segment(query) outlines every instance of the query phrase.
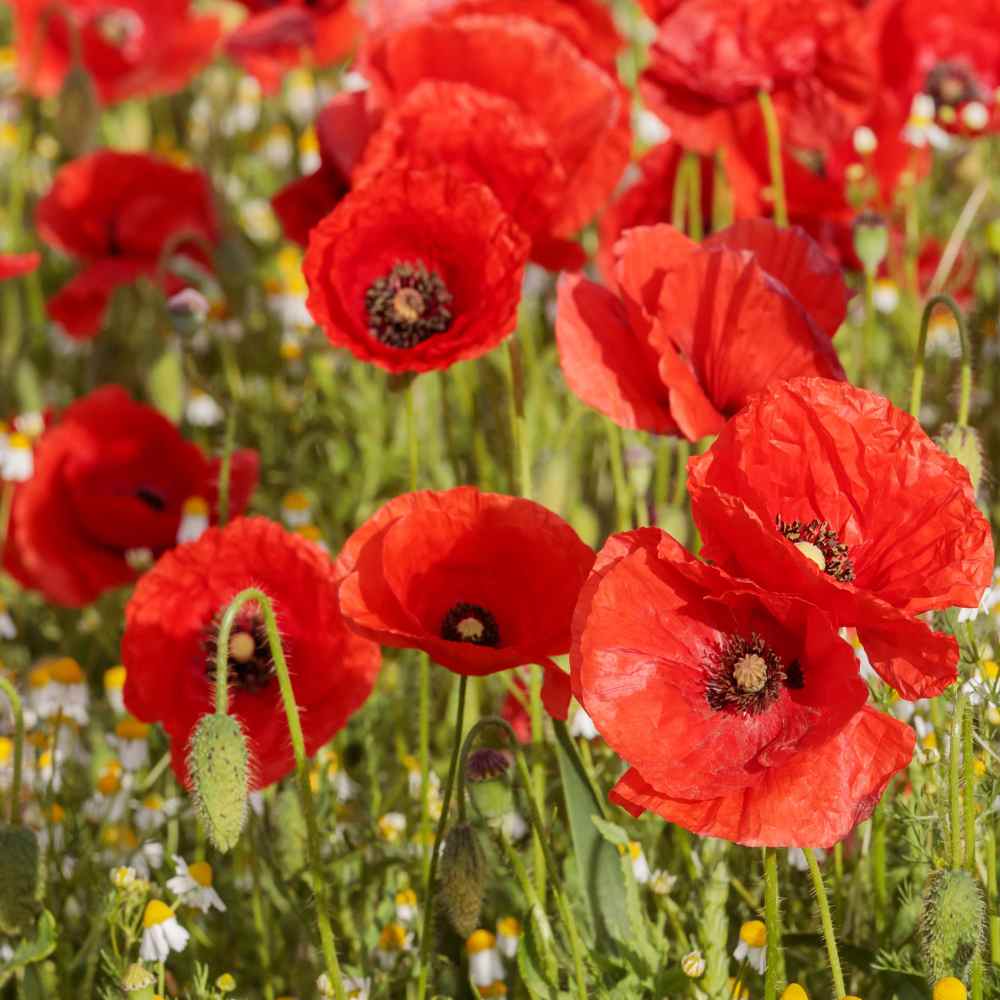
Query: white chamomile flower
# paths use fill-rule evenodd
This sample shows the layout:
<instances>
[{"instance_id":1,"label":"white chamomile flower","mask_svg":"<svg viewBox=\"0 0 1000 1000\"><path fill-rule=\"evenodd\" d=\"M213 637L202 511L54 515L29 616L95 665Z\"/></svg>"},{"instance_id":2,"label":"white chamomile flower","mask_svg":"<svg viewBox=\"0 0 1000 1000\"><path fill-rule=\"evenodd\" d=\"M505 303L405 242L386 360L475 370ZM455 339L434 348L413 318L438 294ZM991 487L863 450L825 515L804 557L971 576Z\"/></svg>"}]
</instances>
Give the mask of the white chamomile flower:
<instances>
[{"instance_id":1,"label":"white chamomile flower","mask_svg":"<svg viewBox=\"0 0 1000 1000\"><path fill-rule=\"evenodd\" d=\"M213 887L213 872L210 864L201 860L188 865L182 857L175 855L173 860L178 873L165 882L167 889L178 897L178 901L206 913L213 908L225 912L226 906Z\"/></svg>"},{"instance_id":2,"label":"white chamomile flower","mask_svg":"<svg viewBox=\"0 0 1000 1000\"><path fill-rule=\"evenodd\" d=\"M383 927L374 951L374 956L381 969L391 969L402 954L412 949L413 941L413 934L404 926L397 922L392 922Z\"/></svg>"},{"instance_id":3,"label":"white chamomile flower","mask_svg":"<svg viewBox=\"0 0 1000 1000\"><path fill-rule=\"evenodd\" d=\"M377 823L377 829L380 837L388 843L396 843L400 841L406 830L407 823L406 816L399 812L389 812L380 817Z\"/></svg>"},{"instance_id":4,"label":"white chamomile flower","mask_svg":"<svg viewBox=\"0 0 1000 1000\"><path fill-rule=\"evenodd\" d=\"M125 666L117 665L109 668L104 672L103 681L106 699L114 712L119 715L124 714L125 710L123 698L123 692L126 676Z\"/></svg>"},{"instance_id":5,"label":"white chamomile flower","mask_svg":"<svg viewBox=\"0 0 1000 1000\"><path fill-rule=\"evenodd\" d=\"M129 866L119 866L111 870L110 877L111 881L114 887L121 890L130 888L138 879L137 873L133 867Z\"/></svg>"},{"instance_id":6,"label":"white chamomile flower","mask_svg":"<svg viewBox=\"0 0 1000 1000\"><path fill-rule=\"evenodd\" d=\"M670 893L677 882L677 876L671 874L661 869L657 869L652 874L649 881L650 889L654 894L664 896Z\"/></svg>"},{"instance_id":7,"label":"white chamomile flower","mask_svg":"<svg viewBox=\"0 0 1000 1000\"><path fill-rule=\"evenodd\" d=\"M173 798L167 799L157 793L150 793L140 801L133 803L135 824L138 830L145 832L159 828L170 818L179 811L180 804L179 800Z\"/></svg>"},{"instance_id":8,"label":"white chamomile flower","mask_svg":"<svg viewBox=\"0 0 1000 1000\"><path fill-rule=\"evenodd\" d=\"M738 944L733 953L734 959L739 962L746 960L749 965L762 975L766 970L767 946L767 934L765 924L759 920L746 921L741 927Z\"/></svg>"},{"instance_id":9,"label":"white chamomile flower","mask_svg":"<svg viewBox=\"0 0 1000 1000\"><path fill-rule=\"evenodd\" d=\"M140 958L144 961L165 962L171 952L182 952L186 947L190 936L188 932L181 927L176 918L173 909L161 900L151 900L146 906L143 918L143 931L140 948Z\"/></svg>"},{"instance_id":10,"label":"white chamomile flower","mask_svg":"<svg viewBox=\"0 0 1000 1000\"><path fill-rule=\"evenodd\" d=\"M416 892L408 888L397 892L394 902L396 918L400 923L407 924L412 923L415 919L418 913Z\"/></svg>"},{"instance_id":11,"label":"white chamomile flower","mask_svg":"<svg viewBox=\"0 0 1000 1000\"><path fill-rule=\"evenodd\" d=\"M177 545L197 540L207 529L209 525L209 507L207 501L201 497L194 496L185 500L182 507L182 514L177 533Z\"/></svg>"},{"instance_id":12,"label":"white chamomile flower","mask_svg":"<svg viewBox=\"0 0 1000 1000\"><path fill-rule=\"evenodd\" d=\"M910 113L902 134L905 141L916 148L924 148L929 145L936 149L945 150L951 145L951 138L935 121L936 108L934 99L930 94L918 93L912 99Z\"/></svg>"},{"instance_id":13,"label":"white chamomile flower","mask_svg":"<svg viewBox=\"0 0 1000 1000\"><path fill-rule=\"evenodd\" d=\"M312 503L309 497L301 490L292 490L285 494L281 502L281 517L290 528L296 528L310 523L312 516Z\"/></svg>"},{"instance_id":14,"label":"white chamomile flower","mask_svg":"<svg viewBox=\"0 0 1000 1000\"><path fill-rule=\"evenodd\" d=\"M649 882L651 875L651 871L643 850L641 844L636 841L630 841L627 846L620 846L619 849L623 854L627 849L631 863L633 873L638 884L643 885Z\"/></svg>"},{"instance_id":15,"label":"white chamomile flower","mask_svg":"<svg viewBox=\"0 0 1000 1000\"><path fill-rule=\"evenodd\" d=\"M575 738L582 738L589 741L594 740L599 735L597 729L589 715L582 707L578 707L572 718L569 728L569 734Z\"/></svg>"},{"instance_id":16,"label":"white chamomile flower","mask_svg":"<svg viewBox=\"0 0 1000 1000\"><path fill-rule=\"evenodd\" d=\"M522 937L522 927L519 921L513 916L501 917L497 922L497 932L496 937L497 947L502 956L511 959L515 957Z\"/></svg>"},{"instance_id":17,"label":"white chamomile flower","mask_svg":"<svg viewBox=\"0 0 1000 1000\"><path fill-rule=\"evenodd\" d=\"M884 314L891 314L897 309L900 301L900 291L896 282L888 278L880 278L875 281L873 292L873 303L877 311Z\"/></svg>"},{"instance_id":18,"label":"white chamomile flower","mask_svg":"<svg viewBox=\"0 0 1000 1000\"><path fill-rule=\"evenodd\" d=\"M705 958L700 950L694 950L684 955L681 962L681 967L684 974L690 978L695 979L699 978L705 973L707 964Z\"/></svg>"},{"instance_id":19,"label":"white chamomile flower","mask_svg":"<svg viewBox=\"0 0 1000 1000\"><path fill-rule=\"evenodd\" d=\"M28 707L36 719L46 719L55 715L58 708L58 703L56 687L46 666L42 665L31 670L28 675L28 692L27 697Z\"/></svg>"},{"instance_id":20,"label":"white chamomile flower","mask_svg":"<svg viewBox=\"0 0 1000 1000\"><path fill-rule=\"evenodd\" d=\"M478 929L466 940L466 950L468 958L470 979L482 997L491 997L502 996L507 992L504 982L505 970L496 944L496 937L490 932L484 929Z\"/></svg>"},{"instance_id":21,"label":"white chamomile flower","mask_svg":"<svg viewBox=\"0 0 1000 1000\"><path fill-rule=\"evenodd\" d=\"M191 391L185 406L185 418L192 426L205 428L217 426L223 418L224 412L220 404L210 394L196 389Z\"/></svg>"},{"instance_id":22,"label":"white chamomile flower","mask_svg":"<svg viewBox=\"0 0 1000 1000\"><path fill-rule=\"evenodd\" d=\"M137 772L149 763L149 748L148 739L151 729L150 725L139 721L131 717L127 717L116 723L114 735L108 737L108 743L117 749L122 768L129 772Z\"/></svg>"},{"instance_id":23,"label":"white chamomile flower","mask_svg":"<svg viewBox=\"0 0 1000 1000\"><path fill-rule=\"evenodd\" d=\"M30 439L23 433L16 432L7 436L5 446L1 454L2 460L0 467L0 479L9 482L24 482L32 478L34 471L33 453Z\"/></svg>"},{"instance_id":24,"label":"white chamomile flower","mask_svg":"<svg viewBox=\"0 0 1000 1000\"><path fill-rule=\"evenodd\" d=\"M5 602L0 597L0 639L9 640L14 640L17 636L17 629L14 621L8 610Z\"/></svg>"},{"instance_id":25,"label":"white chamomile flower","mask_svg":"<svg viewBox=\"0 0 1000 1000\"><path fill-rule=\"evenodd\" d=\"M513 842L519 841L526 836L530 828L523 815L516 811L512 810L504 815L500 824L502 832L507 839Z\"/></svg>"}]
</instances>

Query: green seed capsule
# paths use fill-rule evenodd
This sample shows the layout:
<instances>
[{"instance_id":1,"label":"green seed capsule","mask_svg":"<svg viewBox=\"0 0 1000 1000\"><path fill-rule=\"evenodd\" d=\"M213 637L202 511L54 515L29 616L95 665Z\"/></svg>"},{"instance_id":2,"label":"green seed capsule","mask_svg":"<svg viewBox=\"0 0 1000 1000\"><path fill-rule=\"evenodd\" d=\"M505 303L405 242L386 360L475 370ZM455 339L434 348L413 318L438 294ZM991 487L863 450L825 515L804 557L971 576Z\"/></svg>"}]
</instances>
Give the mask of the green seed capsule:
<instances>
[{"instance_id":1,"label":"green seed capsule","mask_svg":"<svg viewBox=\"0 0 1000 1000\"><path fill-rule=\"evenodd\" d=\"M474 830L469 824L458 824L449 832L442 849L440 864L440 896L444 911L456 932L465 939L478 927L487 874L485 855Z\"/></svg>"},{"instance_id":2,"label":"green seed capsule","mask_svg":"<svg viewBox=\"0 0 1000 1000\"><path fill-rule=\"evenodd\" d=\"M924 895L920 926L924 967L930 984L949 976L967 980L974 955L979 947L984 926L985 905L979 886L968 872L949 870L934 872L928 880Z\"/></svg>"},{"instance_id":3,"label":"green seed capsule","mask_svg":"<svg viewBox=\"0 0 1000 1000\"><path fill-rule=\"evenodd\" d=\"M246 820L249 788L249 755L245 737L238 721L225 713L202 716L194 732L189 747L188 766L199 817L206 827L211 842L220 852L227 852L237 843Z\"/></svg>"}]
</instances>

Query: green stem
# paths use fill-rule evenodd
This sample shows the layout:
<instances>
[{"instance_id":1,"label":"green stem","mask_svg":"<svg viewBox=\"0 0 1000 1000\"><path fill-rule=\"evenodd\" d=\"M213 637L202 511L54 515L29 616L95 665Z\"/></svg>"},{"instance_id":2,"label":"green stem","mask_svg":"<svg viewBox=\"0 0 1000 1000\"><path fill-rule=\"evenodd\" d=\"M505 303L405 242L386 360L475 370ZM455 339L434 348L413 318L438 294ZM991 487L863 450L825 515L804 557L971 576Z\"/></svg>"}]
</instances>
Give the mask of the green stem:
<instances>
[{"instance_id":1,"label":"green stem","mask_svg":"<svg viewBox=\"0 0 1000 1000\"><path fill-rule=\"evenodd\" d=\"M455 783L461 749L463 743L462 734L468 677L460 674L452 754L442 800L441 812L437 824L425 888L419 956L419 974L417 992L417 1000L425 1000L427 989L433 928L433 917L435 897L434 888L440 851Z\"/></svg>"},{"instance_id":2,"label":"green stem","mask_svg":"<svg viewBox=\"0 0 1000 1000\"><path fill-rule=\"evenodd\" d=\"M984 850L986 857L986 896L989 921L990 959L993 966L1000 966L1000 917L996 913L998 893L996 833L992 826L988 826L984 840Z\"/></svg>"},{"instance_id":3,"label":"green stem","mask_svg":"<svg viewBox=\"0 0 1000 1000\"><path fill-rule=\"evenodd\" d=\"M270 652L274 664L294 754L301 806L307 829L307 850L312 877L316 917L327 975L334 989L336 1000L346 1000L330 917L327 883L322 870L319 829L308 771L304 736L271 599L259 588L251 587L243 590L234 597L224 613L218 632L216 670L216 710L224 714L228 707L228 662L230 634L237 615L243 605L251 601L257 604L263 616Z\"/></svg>"},{"instance_id":4,"label":"green stem","mask_svg":"<svg viewBox=\"0 0 1000 1000\"><path fill-rule=\"evenodd\" d=\"M961 695L955 705L951 727L949 763L949 807L951 858L951 867L956 870L963 867L964 859L962 833L962 815L961 792L962 721L965 707L965 698Z\"/></svg>"},{"instance_id":5,"label":"green stem","mask_svg":"<svg viewBox=\"0 0 1000 1000\"><path fill-rule=\"evenodd\" d=\"M860 335L857 340L857 356L855 362L856 375L855 380L859 386L865 383L867 362L870 356L872 347L876 338L876 321L877 317L874 302L875 275L866 268L864 291L864 306L865 310L863 327L860 328Z\"/></svg>"},{"instance_id":6,"label":"green stem","mask_svg":"<svg viewBox=\"0 0 1000 1000\"><path fill-rule=\"evenodd\" d=\"M963 314L954 299L949 295L941 293L931 296L926 302L923 310L911 384L910 415L918 419L922 399L925 369L925 356L927 333L930 319L936 307L943 306L951 312L956 321L959 331L961 350L961 371L960 394L957 421L959 427L967 426L971 399L972 383L972 356L968 333Z\"/></svg>"},{"instance_id":7,"label":"green stem","mask_svg":"<svg viewBox=\"0 0 1000 1000\"><path fill-rule=\"evenodd\" d=\"M782 228L788 225L788 218L782 160L782 147L779 122L769 93L762 89L758 94L758 101L766 134L774 209L774 222Z\"/></svg>"},{"instance_id":8,"label":"green stem","mask_svg":"<svg viewBox=\"0 0 1000 1000\"><path fill-rule=\"evenodd\" d=\"M529 682L529 713L532 744L536 748L540 748L544 742L543 709L541 697L541 690L543 681L541 669L536 668L531 671ZM542 843L547 834L543 825L533 834L534 871L536 890L540 899L544 902L546 898L547 880L547 869ZM545 769L543 761L537 755L532 768L532 781L529 789L535 800L541 814L545 803Z\"/></svg>"},{"instance_id":9,"label":"green stem","mask_svg":"<svg viewBox=\"0 0 1000 1000\"><path fill-rule=\"evenodd\" d=\"M627 531L631 525L631 504L624 472L623 449L622 438L620 428L609 419L605 418L604 422L608 440L611 470L614 487L617 531Z\"/></svg>"},{"instance_id":10,"label":"green stem","mask_svg":"<svg viewBox=\"0 0 1000 1000\"><path fill-rule=\"evenodd\" d=\"M815 854L811 848L804 848L804 853L808 864L814 887L828 954L828 958L837 1000L843 1000L846 994L845 984L825 886L822 874L816 861Z\"/></svg>"},{"instance_id":11,"label":"green stem","mask_svg":"<svg viewBox=\"0 0 1000 1000\"><path fill-rule=\"evenodd\" d=\"M519 345L516 337L510 337L507 342L506 356L507 360L506 371L508 381L511 434L517 488L521 497L530 498L532 486L531 479L531 463L524 411L524 377L521 365L521 357Z\"/></svg>"},{"instance_id":12,"label":"green stem","mask_svg":"<svg viewBox=\"0 0 1000 1000\"><path fill-rule=\"evenodd\" d=\"M5 482L0 493L0 556L5 550L11 515L15 486L14 482Z\"/></svg>"},{"instance_id":13,"label":"green stem","mask_svg":"<svg viewBox=\"0 0 1000 1000\"><path fill-rule=\"evenodd\" d=\"M227 417L223 448L223 453L219 469L218 486L218 527L224 527L228 521L230 510L230 496L232 457L235 441L235 404L233 404Z\"/></svg>"},{"instance_id":14,"label":"green stem","mask_svg":"<svg viewBox=\"0 0 1000 1000\"><path fill-rule=\"evenodd\" d=\"M774 849L764 848L764 871L765 917L767 932L767 959L764 1000L776 1000L779 981L780 966L782 965L781 929L778 878L777 856Z\"/></svg>"},{"instance_id":15,"label":"green stem","mask_svg":"<svg viewBox=\"0 0 1000 1000\"><path fill-rule=\"evenodd\" d=\"M888 902L887 855L887 839L886 818L884 807L880 804L875 809L872 819L871 864L873 895L873 913L876 935L881 935L885 928Z\"/></svg>"},{"instance_id":16,"label":"green stem","mask_svg":"<svg viewBox=\"0 0 1000 1000\"><path fill-rule=\"evenodd\" d=\"M702 208L701 169L701 159L698 153L685 153L689 174L687 189L689 207L688 216L688 234L692 240L700 242L704 234L704 224Z\"/></svg>"},{"instance_id":17,"label":"green stem","mask_svg":"<svg viewBox=\"0 0 1000 1000\"><path fill-rule=\"evenodd\" d=\"M271 959L270 938L264 916L264 902L261 887L260 864L257 852L252 842L247 852L251 871L252 883L251 910L260 962L260 971L263 982L264 1000L274 1000L275 994L271 976Z\"/></svg>"},{"instance_id":18,"label":"green stem","mask_svg":"<svg viewBox=\"0 0 1000 1000\"><path fill-rule=\"evenodd\" d=\"M7 678L0 676L0 688L8 698L14 716L15 724L14 764L11 791L11 798L9 814L9 821L12 826L19 826L21 822L21 811L20 804L21 796L23 761L23 750L25 731L22 701L18 692L14 686Z\"/></svg>"},{"instance_id":19,"label":"green stem","mask_svg":"<svg viewBox=\"0 0 1000 1000\"><path fill-rule=\"evenodd\" d=\"M965 837L965 866L971 873L975 874L975 791L974 752L973 748L974 732L973 705L969 704L963 714L964 805Z\"/></svg>"}]
</instances>

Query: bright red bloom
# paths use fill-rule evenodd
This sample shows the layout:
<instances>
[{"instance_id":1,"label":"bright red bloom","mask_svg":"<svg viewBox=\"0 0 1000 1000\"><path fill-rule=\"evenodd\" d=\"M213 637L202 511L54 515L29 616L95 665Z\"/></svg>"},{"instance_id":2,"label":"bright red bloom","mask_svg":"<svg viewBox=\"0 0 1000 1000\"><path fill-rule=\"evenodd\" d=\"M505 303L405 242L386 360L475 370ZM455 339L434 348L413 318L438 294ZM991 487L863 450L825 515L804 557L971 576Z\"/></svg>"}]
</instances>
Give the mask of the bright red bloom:
<instances>
[{"instance_id":1,"label":"bright red bloom","mask_svg":"<svg viewBox=\"0 0 1000 1000\"><path fill-rule=\"evenodd\" d=\"M22 84L32 94L45 97L57 94L73 62L74 34L79 38L83 65L92 78L102 103L111 104L130 98L177 92L212 59L222 26L216 17L192 15L190 0L63 0L58 4L47 0L11 0L14 8L18 74Z\"/></svg>"},{"instance_id":2,"label":"bright red bloom","mask_svg":"<svg viewBox=\"0 0 1000 1000\"><path fill-rule=\"evenodd\" d=\"M312 231L303 269L309 287L308 308L333 344L393 372L433 370L488 352L514 329L528 247L527 237L507 216L489 189L441 168L434 171L390 171L352 192Z\"/></svg>"},{"instance_id":3,"label":"bright red bloom","mask_svg":"<svg viewBox=\"0 0 1000 1000\"><path fill-rule=\"evenodd\" d=\"M876 671L906 698L935 696L955 679L959 648L952 637L934 632L917 615L935 609L976 605L991 579L994 557L989 525L977 508L967 470L936 447L914 420L878 395L845 384L811 378L768 387L726 426L707 453L689 462L688 482L694 517L704 539L703 555L725 569L781 592L795 594L822 608L838 626L855 626Z\"/></svg>"},{"instance_id":4,"label":"bright red bloom","mask_svg":"<svg viewBox=\"0 0 1000 1000\"><path fill-rule=\"evenodd\" d=\"M272 206L282 225L286 237L304 247L308 244L309 233L315 225L335 208L351 189L351 175L380 117L371 109L364 93L346 92L335 96L318 115L315 124L321 162L316 171L287 185L271 198Z\"/></svg>"},{"instance_id":5,"label":"bright red bloom","mask_svg":"<svg viewBox=\"0 0 1000 1000\"><path fill-rule=\"evenodd\" d=\"M0 254L0 280L6 280L24 275L32 272L38 268L41 258L39 252L29 252L20 254Z\"/></svg>"},{"instance_id":6,"label":"bright red bloom","mask_svg":"<svg viewBox=\"0 0 1000 1000\"><path fill-rule=\"evenodd\" d=\"M39 234L48 245L80 259L85 267L48 302L48 313L74 338L85 339L98 333L114 289L144 276L156 276L165 250L190 258L204 267L210 264L202 243L217 240L217 229L208 179L198 170L181 168L146 154L103 150L68 163L57 172L52 188L38 203L36 218ZM184 283L168 273L163 283L165 292L176 292Z\"/></svg>"},{"instance_id":7,"label":"bright red bloom","mask_svg":"<svg viewBox=\"0 0 1000 1000\"><path fill-rule=\"evenodd\" d=\"M573 690L605 740L631 766L609 796L636 816L649 809L701 835L717 836L748 845L829 847L870 814L891 777L910 761L915 737L910 727L866 707L867 687L859 677L853 652L820 609L796 598L767 592L693 558L670 536L654 528L613 536L600 554L574 615L571 667Z\"/></svg>"},{"instance_id":8,"label":"bright red bloom","mask_svg":"<svg viewBox=\"0 0 1000 1000\"><path fill-rule=\"evenodd\" d=\"M206 532L197 541L177 547L140 580L126 608L122 655L127 672L124 698L127 709L139 720L161 723L171 738L172 764L180 782L188 784L186 757L190 737L201 716L214 710L215 642L220 617L235 594L250 586L260 588L273 602L308 753L313 754L334 736L369 696L381 663L378 647L346 629L338 604L332 559L320 548L264 518L246 518ZM230 712L240 721L250 747L252 789L269 786L293 770L295 761L260 607L251 601L238 613L229 645L241 634L253 640L253 653L229 656Z\"/></svg>"},{"instance_id":9,"label":"bright red bloom","mask_svg":"<svg viewBox=\"0 0 1000 1000\"><path fill-rule=\"evenodd\" d=\"M938 123L961 131L979 133L981 128L969 129L964 122L963 113L970 104L979 103L989 131L1000 129L1000 110L996 98L1000 83L1000 6L992 0L882 0L874 11L881 24L879 50L883 86L896 95L901 105L908 109L914 96L922 92L933 97Z\"/></svg>"},{"instance_id":10,"label":"bright red bloom","mask_svg":"<svg viewBox=\"0 0 1000 1000\"><path fill-rule=\"evenodd\" d=\"M356 45L360 35L361 22L350 0L239 0L251 15L226 38L226 53L257 78L265 94L276 91L284 74L307 60L315 66L327 66L345 59Z\"/></svg>"},{"instance_id":11,"label":"bright red bloom","mask_svg":"<svg viewBox=\"0 0 1000 1000\"><path fill-rule=\"evenodd\" d=\"M697 439L717 432L753 393L772 381L803 374L844 378L830 339L845 315L847 292L839 270L800 229L780 229L763 220L746 220L718 233L699 246L668 225L630 229L615 248L618 296L578 275L561 279L556 331L562 369L571 389L586 403L625 427Z\"/></svg>"},{"instance_id":12,"label":"bright red bloom","mask_svg":"<svg viewBox=\"0 0 1000 1000\"><path fill-rule=\"evenodd\" d=\"M341 610L352 629L389 647L422 649L437 663L459 674L482 676L528 664L546 667L545 700L549 711L565 719L569 698L568 678L549 658L569 651L572 613L580 590L593 564L594 554L566 522L542 506L526 499L488 493L466 486L440 492L425 491L401 495L385 505L349 538L338 561Z\"/></svg>"},{"instance_id":13,"label":"bright red bloom","mask_svg":"<svg viewBox=\"0 0 1000 1000\"><path fill-rule=\"evenodd\" d=\"M373 79L377 100L391 108L420 84L429 81L462 83L511 102L545 134L565 177L561 208L550 224L553 238L569 238L605 204L630 157L629 98L615 77L586 56L568 36L538 19L511 13L470 13L462 6L371 36L364 51L364 71ZM498 147L496 157L504 157L505 151Z\"/></svg>"},{"instance_id":14,"label":"bright red bloom","mask_svg":"<svg viewBox=\"0 0 1000 1000\"><path fill-rule=\"evenodd\" d=\"M74 607L90 603L106 590L133 582L138 572L129 563L129 554L144 549L152 559L175 546L184 502L192 497L202 497L213 512L217 503L219 460L208 460L197 446L185 440L171 423L155 409L133 401L120 386L106 386L76 401L38 441L34 456L34 476L16 487L4 566L25 586L40 590L51 602ZM235 514L242 512L257 481L258 459L254 451L239 451L233 455L229 509Z\"/></svg>"},{"instance_id":15,"label":"bright red bloom","mask_svg":"<svg viewBox=\"0 0 1000 1000\"><path fill-rule=\"evenodd\" d=\"M750 117L760 117L756 94L763 89L771 94L786 143L811 149L824 149L845 136L864 117L876 89L873 31L864 14L847 0L819 0L805 5L797 0L678 0L662 15L650 62L639 83L646 103L668 124L675 139L687 147L706 153L736 144L736 132Z\"/></svg>"}]
</instances>

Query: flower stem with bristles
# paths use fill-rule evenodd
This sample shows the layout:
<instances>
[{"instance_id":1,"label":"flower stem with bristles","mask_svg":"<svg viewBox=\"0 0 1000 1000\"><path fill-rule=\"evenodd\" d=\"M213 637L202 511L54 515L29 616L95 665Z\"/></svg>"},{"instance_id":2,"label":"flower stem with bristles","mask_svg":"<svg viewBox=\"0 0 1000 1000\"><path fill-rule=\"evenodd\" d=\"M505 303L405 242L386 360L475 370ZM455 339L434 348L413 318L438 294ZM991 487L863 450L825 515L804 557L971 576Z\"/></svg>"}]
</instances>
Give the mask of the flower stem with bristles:
<instances>
[{"instance_id":1,"label":"flower stem with bristles","mask_svg":"<svg viewBox=\"0 0 1000 1000\"><path fill-rule=\"evenodd\" d=\"M329 913L327 883L322 871L319 829L308 771L304 736L274 611L270 598L259 588L251 587L243 590L232 599L221 620L218 636L216 660L216 711L225 715L228 708L228 655L230 634L237 615L244 604L253 601L258 605L264 620L270 653L274 663L294 754L301 807L306 822L307 850L312 877L316 917L326 971L337 1000L347 1000L342 980Z\"/></svg>"},{"instance_id":2,"label":"flower stem with bristles","mask_svg":"<svg viewBox=\"0 0 1000 1000\"><path fill-rule=\"evenodd\" d=\"M973 747L974 735L973 705L968 704L965 709L962 722L964 778L965 867L974 875L976 870L975 855L976 848L975 839L975 764Z\"/></svg>"},{"instance_id":3,"label":"flower stem with bristles","mask_svg":"<svg viewBox=\"0 0 1000 1000\"><path fill-rule=\"evenodd\" d=\"M967 426L971 401L972 383L972 356L967 327L961 310L953 298L949 295L941 293L931 296L926 302L923 310L911 384L910 415L919 420L919 413L922 401L924 380L926 343L929 323L935 309L939 306L943 306L951 312L957 324L960 339L961 359L960 393L957 417L957 426L962 427Z\"/></svg>"},{"instance_id":4,"label":"flower stem with bristles","mask_svg":"<svg viewBox=\"0 0 1000 1000\"><path fill-rule=\"evenodd\" d=\"M764 873L765 917L767 932L767 959L764 1000L776 1000L781 962L781 928L778 877L777 856L773 848L764 848Z\"/></svg>"},{"instance_id":5,"label":"flower stem with bristles","mask_svg":"<svg viewBox=\"0 0 1000 1000\"><path fill-rule=\"evenodd\" d=\"M425 884L423 914L420 940L417 1000L426 1000L430 962L431 944L433 937L433 919L435 896L435 883L441 844L443 839L456 778L461 748L463 743L462 734L468 677L464 674L459 676L458 696L451 758L446 782Z\"/></svg>"},{"instance_id":6,"label":"flower stem with bristles","mask_svg":"<svg viewBox=\"0 0 1000 1000\"><path fill-rule=\"evenodd\" d=\"M959 698L955 705L950 734L949 775L949 822L951 867L956 870L963 867L964 861L962 830L961 773L962 739L962 723L965 707L965 696Z\"/></svg>"},{"instance_id":7,"label":"flower stem with bristles","mask_svg":"<svg viewBox=\"0 0 1000 1000\"><path fill-rule=\"evenodd\" d=\"M620 428L607 417L604 421L607 435L612 476L614 488L616 515L616 525L618 531L627 531L631 525L631 504L624 472L623 451L622 438Z\"/></svg>"},{"instance_id":8,"label":"flower stem with bristles","mask_svg":"<svg viewBox=\"0 0 1000 1000\"><path fill-rule=\"evenodd\" d=\"M803 848L815 891L832 976L837 1000L843 1000L846 994L845 984L824 880L812 848Z\"/></svg>"},{"instance_id":9,"label":"flower stem with bristles","mask_svg":"<svg viewBox=\"0 0 1000 1000\"><path fill-rule=\"evenodd\" d=\"M758 101L766 135L773 201L773 215L775 223L782 228L788 225L788 218L782 160L780 127L770 94L764 89L758 92Z\"/></svg>"},{"instance_id":10,"label":"flower stem with bristles","mask_svg":"<svg viewBox=\"0 0 1000 1000\"><path fill-rule=\"evenodd\" d=\"M13 775L10 793L11 798L9 813L9 821L12 826L19 826L21 822L20 800L21 796L23 761L23 748L25 731L22 700L14 685L5 677L0 676L0 688L7 697L10 703L15 723L15 733Z\"/></svg>"}]
</instances>

